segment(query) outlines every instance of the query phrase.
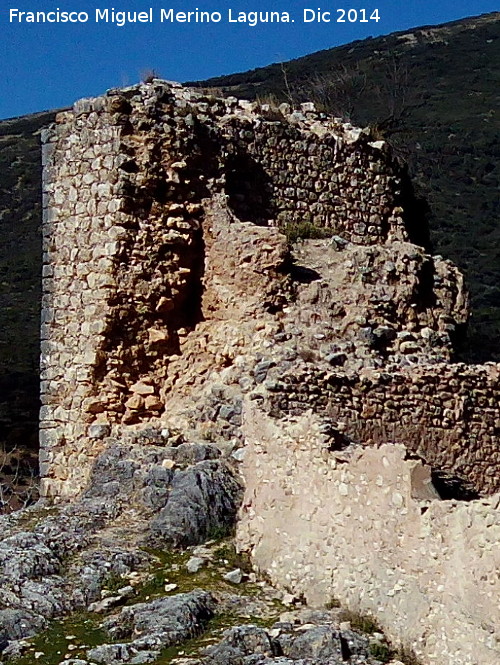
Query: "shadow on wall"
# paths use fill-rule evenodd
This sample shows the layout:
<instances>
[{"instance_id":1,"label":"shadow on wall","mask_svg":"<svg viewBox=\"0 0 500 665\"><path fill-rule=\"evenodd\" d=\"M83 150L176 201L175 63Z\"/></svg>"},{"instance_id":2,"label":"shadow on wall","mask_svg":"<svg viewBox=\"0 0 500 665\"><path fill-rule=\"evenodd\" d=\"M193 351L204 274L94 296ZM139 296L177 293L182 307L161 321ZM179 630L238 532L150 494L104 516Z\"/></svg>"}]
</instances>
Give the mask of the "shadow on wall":
<instances>
[{"instance_id":1,"label":"shadow on wall","mask_svg":"<svg viewBox=\"0 0 500 665\"><path fill-rule=\"evenodd\" d=\"M401 203L400 204L404 211L403 218L410 242L423 247L430 252L432 251L430 236L430 228L429 221L431 217L431 209L428 202L423 198L416 195L413 185L409 177L404 177L402 180Z\"/></svg>"},{"instance_id":2,"label":"shadow on wall","mask_svg":"<svg viewBox=\"0 0 500 665\"><path fill-rule=\"evenodd\" d=\"M432 483L438 494L442 500L471 501L479 499L480 495L468 481L440 470L432 469L431 475Z\"/></svg>"},{"instance_id":3,"label":"shadow on wall","mask_svg":"<svg viewBox=\"0 0 500 665\"><path fill-rule=\"evenodd\" d=\"M262 166L249 155L238 151L235 155L230 155L226 162L226 192L228 196L228 206L242 222L251 222L257 225L267 225L269 220L275 218L275 212L272 199L272 185L269 177L264 170Z\"/></svg>"}]
</instances>

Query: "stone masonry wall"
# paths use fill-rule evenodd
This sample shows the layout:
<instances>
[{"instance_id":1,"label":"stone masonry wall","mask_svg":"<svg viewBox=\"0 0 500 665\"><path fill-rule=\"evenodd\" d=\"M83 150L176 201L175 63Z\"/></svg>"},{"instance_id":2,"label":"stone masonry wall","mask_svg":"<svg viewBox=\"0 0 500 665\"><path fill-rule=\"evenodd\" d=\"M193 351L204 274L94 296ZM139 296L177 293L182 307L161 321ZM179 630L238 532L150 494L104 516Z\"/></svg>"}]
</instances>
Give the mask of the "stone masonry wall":
<instances>
[{"instance_id":1,"label":"stone masonry wall","mask_svg":"<svg viewBox=\"0 0 500 665\"><path fill-rule=\"evenodd\" d=\"M409 184L382 142L372 143L367 134L303 106L301 111L261 108L249 102L213 98L166 82L157 81L76 103L72 110L61 114L44 137L44 257L41 377L41 453L42 493L55 497L79 494L107 435L119 436L124 428L166 422L170 413L169 396L179 383L191 384L190 367L196 367L196 352L182 360L187 340L204 326L208 340L215 335L209 320L220 318L208 296L224 309L228 287L236 303L263 296L262 310L281 330L280 344L267 339L269 351L256 353L253 362L269 361L269 386L273 408L294 412L309 406L347 423L347 434L370 443L400 438L432 464L469 479L481 493L498 489L498 370L447 365L452 353L452 332L466 319L467 299L458 270L441 259L433 259L408 241L407 225L414 201L405 199ZM296 258L314 262L300 278L276 228L304 221L333 230L333 244L296 250ZM225 284L222 237L213 248L216 210L219 219L226 217L233 244L240 237L263 253L262 259L242 258L243 267L233 265L238 248L226 262L233 272L256 269L252 278ZM265 285L265 293L249 293L253 278ZM236 328L247 323L241 305ZM365 377L359 368L378 368ZM301 354L315 360L300 364ZM252 236L249 227L263 231Z\"/></svg>"},{"instance_id":2,"label":"stone masonry wall","mask_svg":"<svg viewBox=\"0 0 500 665\"><path fill-rule=\"evenodd\" d=\"M480 494L500 491L500 450L498 443L500 432L500 408L498 399L500 388L500 367L491 363L483 366L467 366L463 364L416 366L395 372L371 371L350 374L333 371L318 372L313 369L302 374L292 373L281 377L280 381L271 386L271 413L276 416L288 414L299 415L314 406L314 410L340 423L345 436L365 445L379 444L390 441L403 444L414 453L419 455L435 468L446 471L470 482Z\"/></svg>"},{"instance_id":3,"label":"stone masonry wall","mask_svg":"<svg viewBox=\"0 0 500 665\"><path fill-rule=\"evenodd\" d=\"M77 467L86 463L88 443L84 401L91 392L98 355L103 344L108 304L115 282L110 270L117 245L117 223L120 219L122 204L117 181L108 176L119 164L119 130L109 112L103 111L83 120L76 111L73 126L67 122L71 114L59 114L58 140L45 142L43 155L44 169L43 282L41 338L41 358L40 471L43 479L49 472L57 477L56 483L61 484L71 476L70 464ZM67 446L72 446L70 457Z\"/></svg>"},{"instance_id":4,"label":"stone masonry wall","mask_svg":"<svg viewBox=\"0 0 500 665\"><path fill-rule=\"evenodd\" d=\"M330 227L348 237L373 243L391 235L405 237L401 215L401 173L381 145L370 146L368 136L331 120L320 124L320 115L310 109L270 119L258 114L254 104L206 97L175 85L158 82L111 92L103 97L77 102L72 110L59 114L53 127L44 134L44 248L41 379L41 456L42 490L46 495L75 494L82 488L90 465L111 426L146 421L159 415L164 408L159 389L168 376L168 359L179 353L179 337L202 319L204 202L217 195L225 196L229 207L246 221L280 224L285 210L292 220L305 215L314 224Z\"/></svg>"},{"instance_id":5,"label":"stone masonry wall","mask_svg":"<svg viewBox=\"0 0 500 665\"><path fill-rule=\"evenodd\" d=\"M275 583L317 607L336 600L353 611L374 616L390 637L410 649L427 665L497 665L500 644L499 571L500 495L468 503L439 500L431 482L429 468L408 456L403 445L385 445L366 448L356 446L342 454L331 451L321 429L321 421L311 413L292 419L276 421L257 411L250 401L244 409L244 428L247 446L242 468L246 489L237 535L238 547L251 553L255 566Z\"/></svg>"},{"instance_id":6,"label":"stone masonry wall","mask_svg":"<svg viewBox=\"0 0 500 665\"><path fill-rule=\"evenodd\" d=\"M359 130L327 127L319 122L311 122L306 135L301 127L303 114L295 112L285 118L289 122L263 122L258 125L237 115L225 122L223 129L227 141L228 163L227 179L230 202L241 217L253 221L271 221L279 225L311 223L322 228L329 228L354 242L369 244L391 239L405 239L406 234L401 216L403 203L401 194L403 175L393 163L389 168L380 152L384 144L371 143Z\"/></svg>"}]
</instances>

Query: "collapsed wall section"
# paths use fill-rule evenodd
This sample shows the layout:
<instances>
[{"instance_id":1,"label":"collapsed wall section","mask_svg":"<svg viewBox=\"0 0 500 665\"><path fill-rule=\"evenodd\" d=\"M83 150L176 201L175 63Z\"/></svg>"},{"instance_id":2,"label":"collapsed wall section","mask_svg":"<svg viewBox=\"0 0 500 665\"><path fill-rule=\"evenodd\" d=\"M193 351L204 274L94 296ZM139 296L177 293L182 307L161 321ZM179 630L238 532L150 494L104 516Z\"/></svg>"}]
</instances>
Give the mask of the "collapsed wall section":
<instances>
[{"instance_id":1,"label":"collapsed wall section","mask_svg":"<svg viewBox=\"0 0 500 665\"><path fill-rule=\"evenodd\" d=\"M169 396L180 381L189 386L197 359L183 358L184 341L204 322L205 336L214 334L208 323L233 313L235 329L246 321L245 309L262 289L262 308L251 315L257 319L274 311L280 342L268 339L269 352L259 350L252 362L269 361L271 407L280 413L298 413L309 407L346 423L346 433L361 442L402 441L433 465L470 480L477 491L487 493L498 490L498 368L446 365L452 354L452 331L467 319L467 300L459 272L445 261L432 259L404 239L401 172L381 145L372 144L366 134L313 112L307 104L301 111L260 109L249 102L211 98L162 81L79 101L72 110L61 114L44 138L44 257L41 377L41 455L42 493L52 496L76 495L84 486L92 463L110 434L119 436L123 428L168 422ZM330 227L342 236L303 252L306 279L295 283L295 293L279 294L286 270L285 239L272 226L284 227L292 220ZM243 278L229 285L224 266ZM245 226L271 232L251 235ZM251 280L244 272L259 265ZM224 357L223 341L215 356ZM246 262L240 271L234 260ZM245 352L252 354L252 337Z\"/></svg>"},{"instance_id":2,"label":"collapsed wall section","mask_svg":"<svg viewBox=\"0 0 500 665\"><path fill-rule=\"evenodd\" d=\"M336 601L357 613L372 615L394 642L402 644L429 665L497 665L500 639L499 581L500 495L472 502L440 501L431 481L430 469L407 454L403 445L356 447L343 453L334 453L322 433L321 420L311 413L277 422L247 402L244 412L244 429L248 444L242 468L246 488L237 534L239 548L251 553L255 566L274 583L318 607Z\"/></svg>"},{"instance_id":3,"label":"collapsed wall section","mask_svg":"<svg viewBox=\"0 0 500 665\"><path fill-rule=\"evenodd\" d=\"M271 413L278 418L288 414L299 415L311 408L341 424L342 430L348 438L368 446L388 442L400 443L435 467L471 483L477 492L489 494L500 490L500 450L498 444L500 433L500 411L498 398L500 387L500 367L492 363L482 366L467 366L463 364L416 366L395 372L367 371L360 373L343 373L336 371L317 372L312 368L301 373L294 372L281 377L281 381L273 385L270 399Z\"/></svg>"}]
</instances>

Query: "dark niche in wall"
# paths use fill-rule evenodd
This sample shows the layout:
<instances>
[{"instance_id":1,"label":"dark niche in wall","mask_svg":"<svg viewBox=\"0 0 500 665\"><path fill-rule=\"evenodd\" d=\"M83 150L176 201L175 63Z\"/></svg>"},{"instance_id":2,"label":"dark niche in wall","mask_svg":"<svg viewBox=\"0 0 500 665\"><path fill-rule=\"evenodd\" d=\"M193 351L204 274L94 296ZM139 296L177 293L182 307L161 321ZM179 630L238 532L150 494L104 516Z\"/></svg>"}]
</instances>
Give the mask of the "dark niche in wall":
<instances>
[{"instance_id":1,"label":"dark niche in wall","mask_svg":"<svg viewBox=\"0 0 500 665\"><path fill-rule=\"evenodd\" d=\"M258 162L248 154L240 151L229 156L226 163L226 192L228 196L228 205L238 218L242 221L247 221L259 225L267 225L269 220L275 216L272 195L273 188L269 176Z\"/></svg>"}]
</instances>

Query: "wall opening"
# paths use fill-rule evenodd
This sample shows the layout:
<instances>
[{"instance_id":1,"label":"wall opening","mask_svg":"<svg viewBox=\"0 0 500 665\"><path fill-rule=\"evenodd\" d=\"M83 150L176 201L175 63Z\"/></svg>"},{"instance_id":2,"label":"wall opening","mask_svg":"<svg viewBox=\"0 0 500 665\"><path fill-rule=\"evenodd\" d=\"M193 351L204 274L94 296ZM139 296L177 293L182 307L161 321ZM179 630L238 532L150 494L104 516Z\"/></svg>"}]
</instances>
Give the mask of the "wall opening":
<instances>
[{"instance_id":1,"label":"wall opening","mask_svg":"<svg viewBox=\"0 0 500 665\"><path fill-rule=\"evenodd\" d=\"M272 184L268 175L260 164L248 154L239 152L227 158L226 167L226 193L228 197L228 204L230 208L241 221L266 226L275 215L275 211L272 200Z\"/></svg>"}]
</instances>

